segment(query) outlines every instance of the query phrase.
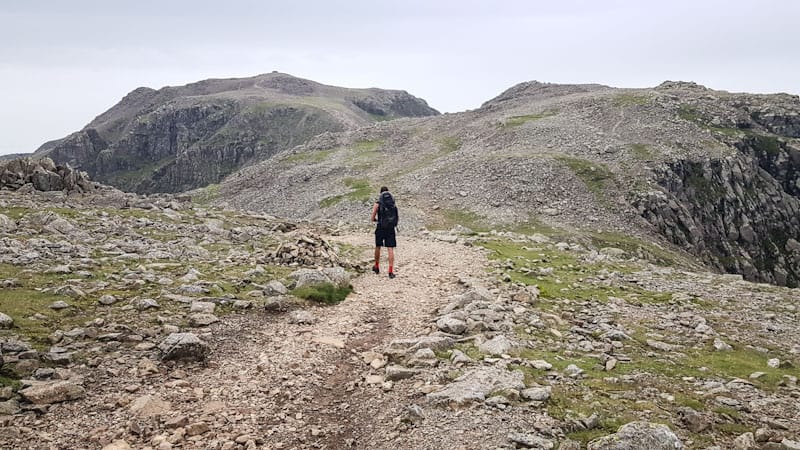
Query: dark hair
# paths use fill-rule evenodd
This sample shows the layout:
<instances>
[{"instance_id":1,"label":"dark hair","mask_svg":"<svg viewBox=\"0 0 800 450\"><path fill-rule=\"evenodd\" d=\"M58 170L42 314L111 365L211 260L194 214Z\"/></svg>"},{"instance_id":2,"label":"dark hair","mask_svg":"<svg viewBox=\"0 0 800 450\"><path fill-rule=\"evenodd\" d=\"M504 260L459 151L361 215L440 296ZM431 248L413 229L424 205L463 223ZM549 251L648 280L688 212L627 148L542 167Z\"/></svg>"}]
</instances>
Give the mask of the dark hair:
<instances>
[{"instance_id":1,"label":"dark hair","mask_svg":"<svg viewBox=\"0 0 800 450\"><path fill-rule=\"evenodd\" d=\"M389 191L387 190L389 189L385 186L384 186L380 188L380 191L381 193Z\"/></svg>"}]
</instances>

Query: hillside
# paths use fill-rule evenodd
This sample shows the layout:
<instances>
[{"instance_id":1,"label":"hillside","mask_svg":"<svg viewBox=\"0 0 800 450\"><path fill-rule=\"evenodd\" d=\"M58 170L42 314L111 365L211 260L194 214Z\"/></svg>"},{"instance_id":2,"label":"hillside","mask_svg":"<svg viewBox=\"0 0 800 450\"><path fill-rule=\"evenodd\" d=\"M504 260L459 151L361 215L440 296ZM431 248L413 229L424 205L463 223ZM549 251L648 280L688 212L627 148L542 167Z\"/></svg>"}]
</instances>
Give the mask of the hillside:
<instances>
[{"instance_id":1,"label":"hillside","mask_svg":"<svg viewBox=\"0 0 800 450\"><path fill-rule=\"evenodd\" d=\"M449 227L457 223L478 230L493 226L521 227L551 226L595 230L641 237L694 254L717 270L743 274L746 279L796 287L800 280L800 101L797 96L740 94L711 90L693 83L667 82L653 89L620 89L597 85L561 85L531 82L515 86L475 110L440 116L384 122L354 130L317 136L306 143L231 175L215 190L202 193L220 205L278 213L295 218L329 218L365 222L373 196L381 185L390 186L403 208L403 228Z\"/></svg>"},{"instance_id":2,"label":"hillside","mask_svg":"<svg viewBox=\"0 0 800 450\"><path fill-rule=\"evenodd\" d=\"M59 140L45 143L35 152L34 157L50 157L57 163L67 163L88 172L95 180L129 191L145 193L182 191L215 183L238 168L267 158L282 150L301 144L322 133L347 130L374 122L409 116L423 116L439 114L423 101L404 92L378 89L349 89L329 86L280 73L274 72L249 78L206 80L178 87L167 87L157 90L142 87L131 92L109 110L101 114L81 130Z\"/></svg>"},{"instance_id":3,"label":"hillside","mask_svg":"<svg viewBox=\"0 0 800 450\"><path fill-rule=\"evenodd\" d=\"M372 241L369 227L295 221L190 203L185 196L127 194L101 185L84 193L34 190L0 190L0 446L6 449L92 448L114 450L135 448L450 449L730 449L800 449L799 321L796 290L742 281L740 276L712 274L679 254L642 241L629 250L611 246L599 234L546 228L537 233L429 231L402 233L395 280L369 271Z\"/></svg>"}]
</instances>

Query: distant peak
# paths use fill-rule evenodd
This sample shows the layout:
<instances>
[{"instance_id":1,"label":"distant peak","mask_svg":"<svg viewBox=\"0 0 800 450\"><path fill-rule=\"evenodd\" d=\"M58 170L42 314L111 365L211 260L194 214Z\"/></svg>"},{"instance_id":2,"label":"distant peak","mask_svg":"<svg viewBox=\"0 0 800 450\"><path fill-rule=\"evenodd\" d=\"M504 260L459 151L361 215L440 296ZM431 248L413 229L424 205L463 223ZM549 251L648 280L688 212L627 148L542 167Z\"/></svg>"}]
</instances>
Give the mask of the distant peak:
<instances>
[{"instance_id":1,"label":"distant peak","mask_svg":"<svg viewBox=\"0 0 800 450\"><path fill-rule=\"evenodd\" d=\"M710 90L710 89L700 84L694 82L688 81L672 81L668 80L663 82L654 89L658 89L662 90L673 89L696 90L705 91Z\"/></svg>"},{"instance_id":2,"label":"distant peak","mask_svg":"<svg viewBox=\"0 0 800 450\"><path fill-rule=\"evenodd\" d=\"M483 104L482 107L488 106L515 99L526 98L530 99L534 98L539 99L549 98L563 96L578 93L590 92L609 88L607 86L596 84L561 84L541 82L534 80L520 83L506 90L496 97Z\"/></svg>"}]
</instances>

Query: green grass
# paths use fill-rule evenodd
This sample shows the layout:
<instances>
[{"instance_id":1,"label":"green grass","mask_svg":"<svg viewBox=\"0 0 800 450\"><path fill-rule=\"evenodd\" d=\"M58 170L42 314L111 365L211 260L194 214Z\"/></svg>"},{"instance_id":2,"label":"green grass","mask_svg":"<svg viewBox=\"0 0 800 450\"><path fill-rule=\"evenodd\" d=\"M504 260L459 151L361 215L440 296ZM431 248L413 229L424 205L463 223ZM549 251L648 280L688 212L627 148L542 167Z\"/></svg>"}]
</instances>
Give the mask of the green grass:
<instances>
[{"instance_id":1,"label":"green grass","mask_svg":"<svg viewBox=\"0 0 800 450\"><path fill-rule=\"evenodd\" d=\"M319 163L324 161L340 149L335 147L334 149L322 150L311 152L304 152L293 154L284 158L283 161L289 163Z\"/></svg>"},{"instance_id":2,"label":"green grass","mask_svg":"<svg viewBox=\"0 0 800 450\"><path fill-rule=\"evenodd\" d=\"M754 149L760 152L770 156L777 156L780 152L780 144L777 138L773 136L768 136L757 134L753 134L752 137L753 145Z\"/></svg>"},{"instance_id":3,"label":"green grass","mask_svg":"<svg viewBox=\"0 0 800 450\"><path fill-rule=\"evenodd\" d=\"M488 231L489 227L485 218L476 213L467 210L447 209L438 210L438 218L432 222L428 224L429 228L437 230L448 230L452 228L456 225L460 225L468 228L476 232Z\"/></svg>"},{"instance_id":4,"label":"green grass","mask_svg":"<svg viewBox=\"0 0 800 450\"><path fill-rule=\"evenodd\" d=\"M345 178L344 183L351 191L345 194L336 195L324 198L319 203L321 207L328 207L333 206L345 200L357 202L367 202L375 190L367 179Z\"/></svg>"},{"instance_id":5,"label":"green grass","mask_svg":"<svg viewBox=\"0 0 800 450\"><path fill-rule=\"evenodd\" d=\"M329 304L335 304L342 301L354 290L349 286L345 288L338 288L329 283L322 284L297 288L292 291L292 294L297 297L322 303Z\"/></svg>"},{"instance_id":6,"label":"green grass","mask_svg":"<svg viewBox=\"0 0 800 450\"><path fill-rule=\"evenodd\" d=\"M437 142L439 149L439 157L456 151L460 149L462 145L460 138L449 136L438 138Z\"/></svg>"},{"instance_id":7,"label":"green grass","mask_svg":"<svg viewBox=\"0 0 800 450\"><path fill-rule=\"evenodd\" d=\"M220 184L210 184L198 191L196 195L192 196L192 200L196 203L203 205L209 204L215 200L219 197L220 189Z\"/></svg>"},{"instance_id":8,"label":"green grass","mask_svg":"<svg viewBox=\"0 0 800 450\"><path fill-rule=\"evenodd\" d=\"M570 168L575 175L580 179L593 194L598 195L602 195L609 184L614 182L615 178L613 173L603 163L597 163L582 159L562 156L555 158Z\"/></svg>"},{"instance_id":9,"label":"green grass","mask_svg":"<svg viewBox=\"0 0 800 450\"><path fill-rule=\"evenodd\" d=\"M638 158L644 160L651 160L656 157L656 153L651 150L648 145L641 143L635 143L630 145L631 152Z\"/></svg>"},{"instance_id":10,"label":"green grass","mask_svg":"<svg viewBox=\"0 0 800 450\"><path fill-rule=\"evenodd\" d=\"M611 231L601 231L589 233L589 237L593 245L598 248L609 247L614 247L619 248L632 255L661 266L674 267L683 265L678 255L654 243L645 242L639 238L629 234L625 234Z\"/></svg>"},{"instance_id":11,"label":"green grass","mask_svg":"<svg viewBox=\"0 0 800 450\"><path fill-rule=\"evenodd\" d=\"M124 190L134 190L143 181L150 178L155 172L173 163L176 159L175 155L156 161L141 163L131 163L132 165L139 166L110 173L103 176L101 181L106 182Z\"/></svg>"},{"instance_id":12,"label":"green grass","mask_svg":"<svg viewBox=\"0 0 800 450\"><path fill-rule=\"evenodd\" d=\"M640 106L647 105L650 101L649 96L630 93L622 93L615 96L613 100L614 106L622 107L629 106Z\"/></svg>"},{"instance_id":13,"label":"green grass","mask_svg":"<svg viewBox=\"0 0 800 450\"><path fill-rule=\"evenodd\" d=\"M549 117L555 116L558 113L554 111L546 111L541 113L535 114L522 115L509 117L502 125L503 128L516 127L524 124L528 122L538 120Z\"/></svg>"}]
</instances>

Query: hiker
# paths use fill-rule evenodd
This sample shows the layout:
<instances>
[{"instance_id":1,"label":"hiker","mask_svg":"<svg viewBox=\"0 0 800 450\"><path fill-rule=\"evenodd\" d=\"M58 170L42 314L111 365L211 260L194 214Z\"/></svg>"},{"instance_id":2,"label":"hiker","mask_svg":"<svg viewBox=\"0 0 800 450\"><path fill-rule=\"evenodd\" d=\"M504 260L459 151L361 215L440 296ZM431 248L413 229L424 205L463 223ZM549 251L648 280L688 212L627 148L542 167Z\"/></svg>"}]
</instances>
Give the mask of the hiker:
<instances>
[{"instance_id":1,"label":"hiker","mask_svg":"<svg viewBox=\"0 0 800 450\"><path fill-rule=\"evenodd\" d=\"M396 236L395 229L398 223L398 211L393 198L387 187L380 187L380 195L378 200L374 204L371 216L371 221L377 222L375 233L375 239L376 243L375 252L375 261L373 270L376 274L380 274L379 263L380 259L381 247L386 247L388 251L388 274L389 278L395 278L394 270L394 249L396 246Z\"/></svg>"}]
</instances>

